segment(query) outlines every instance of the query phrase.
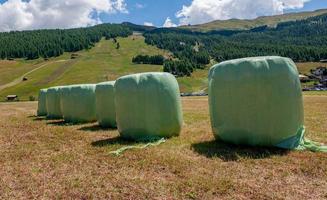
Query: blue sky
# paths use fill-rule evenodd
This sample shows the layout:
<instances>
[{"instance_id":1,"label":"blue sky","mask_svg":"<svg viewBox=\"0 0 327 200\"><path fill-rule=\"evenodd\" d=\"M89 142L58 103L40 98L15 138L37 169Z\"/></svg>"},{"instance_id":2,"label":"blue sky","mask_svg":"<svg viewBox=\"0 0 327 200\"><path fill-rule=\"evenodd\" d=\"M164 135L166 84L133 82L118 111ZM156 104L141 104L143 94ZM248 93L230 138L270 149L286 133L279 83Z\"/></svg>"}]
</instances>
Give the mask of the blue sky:
<instances>
[{"instance_id":1,"label":"blue sky","mask_svg":"<svg viewBox=\"0 0 327 200\"><path fill-rule=\"evenodd\" d=\"M143 24L147 22L159 27L164 26L174 26L179 25L204 23L215 20L221 20L233 18L250 19L265 15L275 15L289 12L310 11L325 8L327 8L327 0L218 0L118 0L0 0L0 31L23 30L50 28L67 28L88 26L105 22L118 23L127 21L138 24Z\"/></svg>"},{"instance_id":2,"label":"blue sky","mask_svg":"<svg viewBox=\"0 0 327 200\"><path fill-rule=\"evenodd\" d=\"M172 19L176 20L175 15L177 11L181 9L183 5L189 5L191 2L191 0L167 0L163 1L153 0L126 0L127 4L127 9L129 10L129 14L104 15L104 21L111 22L118 22L127 21L139 24L143 24L145 22L150 22L157 26L163 25L167 17L171 17ZM144 5L144 8L137 8L137 5Z\"/></svg>"},{"instance_id":3,"label":"blue sky","mask_svg":"<svg viewBox=\"0 0 327 200\"><path fill-rule=\"evenodd\" d=\"M105 22L120 22L127 21L139 24L143 24L145 22L151 22L157 26L162 26L164 23L167 17L169 17L176 23L178 23L178 19L176 19L175 14L181 9L183 5L190 5L193 0L167 0L163 1L153 0L126 0L128 6L129 14L102 15ZM327 0L312 0L312 1L305 3L303 8L297 9L293 9L285 10L285 12L289 12L310 11L325 8L327 8ZM136 4L141 4L146 6L141 9L136 9Z\"/></svg>"},{"instance_id":4,"label":"blue sky","mask_svg":"<svg viewBox=\"0 0 327 200\"><path fill-rule=\"evenodd\" d=\"M314 10L327 8L327 1L325 0L313 0L311 1L306 3L304 7L305 8L299 9L294 10L296 11L310 11Z\"/></svg>"}]
</instances>

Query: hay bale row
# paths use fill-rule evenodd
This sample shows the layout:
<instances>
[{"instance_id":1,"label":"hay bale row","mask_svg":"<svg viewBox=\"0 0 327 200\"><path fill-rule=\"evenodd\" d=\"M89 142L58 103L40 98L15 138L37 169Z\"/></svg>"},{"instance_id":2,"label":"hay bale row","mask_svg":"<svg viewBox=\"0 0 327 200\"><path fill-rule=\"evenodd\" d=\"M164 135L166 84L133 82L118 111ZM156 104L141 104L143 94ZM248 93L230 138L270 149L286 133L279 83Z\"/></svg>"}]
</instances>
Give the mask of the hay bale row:
<instances>
[{"instance_id":1,"label":"hay bale row","mask_svg":"<svg viewBox=\"0 0 327 200\"><path fill-rule=\"evenodd\" d=\"M122 137L126 139L139 140L149 140L179 135L182 125L182 115L180 95L179 89L177 81L173 75L166 73L144 73L125 76L120 78L115 82L107 82L96 84L88 84L53 87L41 92L46 91L45 100L47 117L53 119L63 119L67 122L76 123L92 122L97 120L100 126L108 128L113 128L117 127ZM39 109L41 110L42 102L42 96L40 95Z\"/></svg>"},{"instance_id":2,"label":"hay bale row","mask_svg":"<svg viewBox=\"0 0 327 200\"><path fill-rule=\"evenodd\" d=\"M287 58L277 57L254 57L234 60L223 62L212 67L209 72L209 107L212 130L216 138L230 143L257 146L275 146L290 149L296 148L302 140L304 132L304 121L302 92L297 70L293 61ZM122 137L126 139L137 140L147 140L157 138L176 136L180 133L182 125L182 113L180 96L178 84L174 76L167 73L143 73L121 77L115 82L107 82L94 85L80 85L50 88L46 92L46 102L47 116L51 118L62 117L69 122L90 122L96 119L101 127L117 127ZM44 102L39 102L39 108L41 115ZM44 99L40 94L40 100Z\"/></svg>"}]
</instances>

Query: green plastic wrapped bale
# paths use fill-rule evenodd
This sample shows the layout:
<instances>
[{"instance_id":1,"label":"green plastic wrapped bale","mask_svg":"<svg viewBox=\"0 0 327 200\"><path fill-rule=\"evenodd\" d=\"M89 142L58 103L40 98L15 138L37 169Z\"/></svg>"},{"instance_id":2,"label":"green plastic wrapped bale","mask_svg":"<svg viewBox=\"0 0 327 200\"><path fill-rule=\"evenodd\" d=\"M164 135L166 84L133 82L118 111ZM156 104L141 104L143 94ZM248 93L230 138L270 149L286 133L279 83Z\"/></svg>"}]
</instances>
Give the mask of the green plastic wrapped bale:
<instances>
[{"instance_id":1,"label":"green plastic wrapped bale","mask_svg":"<svg viewBox=\"0 0 327 200\"><path fill-rule=\"evenodd\" d=\"M38 102L37 116L45 116L47 115L46 102L46 95L47 89L42 89L39 91Z\"/></svg>"},{"instance_id":2,"label":"green plastic wrapped bale","mask_svg":"<svg viewBox=\"0 0 327 200\"><path fill-rule=\"evenodd\" d=\"M97 84L95 94L96 92L96 112L97 120L100 126L102 127L111 128L115 128L116 126L116 121L115 100L114 87L115 81L110 81L112 82L106 82Z\"/></svg>"},{"instance_id":3,"label":"green plastic wrapped bale","mask_svg":"<svg viewBox=\"0 0 327 200\"><path fill-rule=\"evenodd\" d=\"M60 106L60 87L54 87L47 89L46 96L46 104L47 114L47 118L54 119L60 119L62 118L62 114Z\"/></svg>"},{"instance_id":4,"label":"green plastic wrapped bale","mask_svg":"<svg viewBox=\"0 0 327 200\"><path fill-rule=\"evenodd\" d=\"M166 138L179 135L183 123L182 116L181 103L178 83L174 76L168 73L144 73L140 74L137 74L125 76L118 79L115 84L115 101L117 126L121 136L126 139L137 140L152 140L162 138Z\"/></svg>"},{"instance_id":5,"label":"green plastic wrapped bale","mask_svg":"<svg viewBox=\"0 0 327 200\"><path fill-rule=\"evenodd\" d=\"M298 147L303 138L304 130L304 117L302 92L297 69L293 61L289 58L277 57L257 57L240 59L223 62L212 67L209 73L209 103L212 127L215 137L218 139L235 144L241 144L255 146L276 146L281 148L292 149Z\"/></svg>"},{"instance_id":6,"label":"green plastic wrapped bale","mask_svg":"<svg viewBox=\"0 0 327 200\"><path fill-rule=\"evenodd\" d=\"M83 123L92 122L96 120L95 97L95 90L96 84L83 84L81 85L74 85L68 86L61 88L61 105L64 121L72 123Z\"/></svg>"}]
</instances>

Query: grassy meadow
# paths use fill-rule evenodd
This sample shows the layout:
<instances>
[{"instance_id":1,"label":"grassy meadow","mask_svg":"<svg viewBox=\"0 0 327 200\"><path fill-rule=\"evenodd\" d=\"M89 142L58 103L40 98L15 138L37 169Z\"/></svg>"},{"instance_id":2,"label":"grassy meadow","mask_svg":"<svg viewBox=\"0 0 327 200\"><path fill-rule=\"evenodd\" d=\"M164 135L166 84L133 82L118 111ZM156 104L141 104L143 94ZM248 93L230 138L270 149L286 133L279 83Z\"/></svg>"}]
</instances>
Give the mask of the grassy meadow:
<instances>
[{"instance_id":1,"label":"grassy meadow","mask_svg":"<svg viewBox=\"0 0 327 200\"><path fill-rule=\"evenodd\" d=\"M0 85L2 85L14 80L14 79L18 78L24 74L38 67L39 67L41 61L39 60L30 61L18 60L14 61L2 60L0 62Z\"/></svg>"},{"instance_id":2,"label":"grassy meadow","mask_svg":"<svg viewBox=\"0 0 327 200\"><path fill-rule=\"evenodd\" d=\"M182 99L184 116L184 125L180 136L169 139L164 144L140 150L130 150L119 156L109 155L110 151L135 143L125 141L119 138L118 130L112 129L101 129L95 123L70 126L61 121L50 121L35 117L37 102L5 103L0 103L0 154L0 199L181 199L327 199L327 154L304 151L289 151L271 148L255 148L230 145L215 141L209 124L208 102L206 97L191 97ZM327 96L305 96L305 123L307 128L306 137L316 141L327 143Z\"/></svg>"}]
</instances>

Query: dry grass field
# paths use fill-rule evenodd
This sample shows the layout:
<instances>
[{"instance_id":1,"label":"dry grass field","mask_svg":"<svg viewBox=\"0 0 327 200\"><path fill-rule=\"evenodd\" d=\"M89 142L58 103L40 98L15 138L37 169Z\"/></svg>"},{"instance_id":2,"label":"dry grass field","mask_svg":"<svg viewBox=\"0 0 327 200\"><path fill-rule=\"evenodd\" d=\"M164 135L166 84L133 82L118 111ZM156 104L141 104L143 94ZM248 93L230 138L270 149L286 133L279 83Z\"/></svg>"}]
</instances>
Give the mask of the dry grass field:
<instances>
[{"instance_id":1,"label":"dry grass field","mask_svg":"<svg viewBox=\"0 0 327 200\"><path fill-rule=\"evenodd\" d=\"M130 150L119 156L114 156L108 153L126 145L135 144L119 139L117 130L102 130L95 124L87 124L70 126L60 121L48 121L42 118L35 118L36 102L8 103L0 103L0 199L157 199L327 199L327 154L304 151L289 151L277 149L244 147L234 146L214 141L209 122L207 98L203 97L192 98L183 98L184 119L185 123L180 137L170 139L165 143L158 146L140 150ZM327 143L327 96L312 96L305 96L305 121L307 128L307 136L314 140Z\"/></svg>"}]
</instances>

